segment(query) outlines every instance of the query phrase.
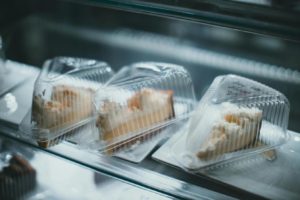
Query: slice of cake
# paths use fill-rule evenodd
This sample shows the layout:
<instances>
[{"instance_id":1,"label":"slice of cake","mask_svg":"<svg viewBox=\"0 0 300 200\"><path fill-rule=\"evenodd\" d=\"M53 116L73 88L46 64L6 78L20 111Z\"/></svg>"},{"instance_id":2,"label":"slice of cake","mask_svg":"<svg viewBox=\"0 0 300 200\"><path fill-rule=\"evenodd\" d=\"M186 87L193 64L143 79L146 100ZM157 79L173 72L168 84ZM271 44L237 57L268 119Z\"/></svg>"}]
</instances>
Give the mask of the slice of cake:
<instances>
[{"instance_id":1,"label":"slice of cake","mask_svg":"<svg viewBox=\"0 0 300 200\"><path fill-rule=\"evenodd\" d=\"M175 117L173 105L173 91L167 90L158 90L147 88L145 88L131 96L127 101L127 105L123 106L115 102L111 101L107 101L102 104L96 124L99 129L101 139L109 143L115 142L119 142L120 138L127 139L137 136L138 132L150 128L154 125L161 123Z\"/></svg>"},{"instance_id":2,"label":"slice of cake","mask_svg":"<svg viewBox=\"0 0 300 200\"><path fill-rule=\"evenodd\" d=\"M53 87L53 88L50 100L45 99L39 95L33 97L32 116L32 120L39 129L45 129L50 131L48 132L56 132L73 125L77 123L87 119L92 116L92 108L93 90L84 88L68 86L64 85L58 85ZM41 147L42 146L47 147L49 142L45 141L39 143Z\"/></svg>"},{"instance_id":3,"label":"slice of cake","mask_svg":"<svg viewBox=\"0 0 300 200\"><path fill-rule=\"evenodd\" d=\"M87 118L92 115L92 103L93 93L91 89L82 88L63 85L58 85L53 87L52 95L51 96L51 100L46 100L39 96L34 96L33 102L32 119L36 124L39 128L50 129L54 129L63 127Z\"/></svg>"},{"instance_id":4,"label":"slice of cake","mask_svg":"<svg viewBox=\"0 0 300 200\"><path fill-rule=\"evenodd\" d=\"M32 190L33 190L36 185L36 171L25 159L18 155L13 155L9 162L8 166L3 167L2 171L0 173L0 199L21 199L22 196L28 192Z\"/></svg>"},{"instance_id":5,"label":"slice of cake","mask_svg":"<svg viewBox=\"0 0 300 200\"><path fill-rule=\"evenodd\" d=\"M219 116L216 121L212 122L212 127L209 132L209 134L197 153L197 157L201 159L209 159L222 154L235 151L240 149L246 147L255 141L256 138L258 138L260 130L262 118L262 111L257 108L239 107L233 104L229 103L223 103L219 108Z\"/></svg>"}]
</instances>

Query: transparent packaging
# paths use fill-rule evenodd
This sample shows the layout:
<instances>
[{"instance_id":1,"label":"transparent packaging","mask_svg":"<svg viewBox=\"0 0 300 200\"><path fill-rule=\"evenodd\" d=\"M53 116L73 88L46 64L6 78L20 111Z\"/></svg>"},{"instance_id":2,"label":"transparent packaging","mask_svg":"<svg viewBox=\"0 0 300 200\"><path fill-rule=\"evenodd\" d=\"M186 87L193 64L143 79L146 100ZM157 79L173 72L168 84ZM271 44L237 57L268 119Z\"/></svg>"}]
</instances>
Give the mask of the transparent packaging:
<instances>
[{"instance_id":1,"label":"transparent packaging","mask_svg":"<svg viewBox=\"0 0 300 200\"><path fill-rule=\"evenodd\" d=\"M4 65L3 67L4 63L3 65L5 59L4 55L4 51L2 38L0 34L0 76L3 74L4 70Z\"/></svg>"},{"instance_id":2,"label":"transparent packaging","mask_svg":"<svg viewBox=\"0 0 300 200\"><path fill-rule=\"evenodd\" d=\"M269 150L284 143L287 139L287 129L289 114L289 103L286 97L279 92L265 85L249 79L234 75L225 75L216 78L200 101L188 123L187 133L185 142L181 148L182 153L178 154L178 149L173 149L173 154L183 169L190 171L195 171L241 157Z\"/></svg>"},{"instance_id":3,"label":"transparent packaging","mask_svg":"<svg viewBox=\"0 0 300 200\"><path fill-rule=\"evenodd\" d=\"M2 44L2 38L0 34L0 85L3 85L4 76L6 72L6 70L4 64L4 52ZM4 86L0 86L0 92L1 92L1 88ZM1 96L1 93L0 94Z\"/></svg>"},{"instance_id":4,"label":"transparent packaging","mask_svg":"<svg viewBox=\"0 0 300 200\"><path fill-rule=\"evenodd\" d=\"M165 132L166 128L177 121L188 117L190 113L194 108L195 102L195 96L191 76L183 67L171 64L150 62L141 62L123 68L108 82L106 87L97 92L95 100L96 110L96 126L100 144L98 147L102 152L112 155L121 150L128 149L134 145L151 141L153 137Z\"/></svg>"},{"instance_id":5,"label":"transparent packaging","mask_svg":"<svg viewBox=\"0 0 300 200\"><path fill-rule=\"evenodd\" d=\"M5 50L3 38L2 38L0 34L0 96L4 95L9 95L9 92L20 85L28 79L32 78L32 72L35 70L28 70L28 68L20 67L18 67L14 61L6 60L5 55ZM3 108L3 105L0 105L0 115L6 114L6 108Z\"/></svg>"},{"instance_id":6,"label":"transparent packaging","mask_svg":"<svg viewBox=\"0 0 300 200\"><path fill-rule=\"evenodd\" d=\"M72 134L73 130L90 122L93 118L93 100L96 90L100 88L113 76L114 72L106 63L88 59L65 57L58 57L46 61L41 72L36 81L34 87L32 108L31 111L23 121L20 129L36 140L39 145L43 147L48 147L53 145L64 139L67 135Z\"/></svg>"},{"instance_id":7,"label":"transparent packaging","mask_svg":"<svg viewBox=\"0 0 300 200\"><path fill-rule=\"evenodd\" d=\"M8 70L5 65L5 57L4 52L3 43L1 35L0 36L0 95L3 95L1 94L7 91L7 87L8 87L5 80L7 78L5 77L8 73Z\"/></svg>"}]
</instances>

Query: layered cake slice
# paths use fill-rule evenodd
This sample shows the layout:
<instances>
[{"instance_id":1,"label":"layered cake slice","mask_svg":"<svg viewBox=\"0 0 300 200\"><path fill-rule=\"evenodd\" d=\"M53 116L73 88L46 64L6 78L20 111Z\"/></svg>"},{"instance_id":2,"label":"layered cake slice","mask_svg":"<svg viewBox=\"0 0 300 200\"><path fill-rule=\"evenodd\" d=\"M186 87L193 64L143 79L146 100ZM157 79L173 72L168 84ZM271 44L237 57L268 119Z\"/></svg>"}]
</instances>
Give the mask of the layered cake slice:
<instances>
[{"instance_id":1,"label":"layered cake slice","mask_svg":"<svg viewBox=\"0 0 300 200\"><path fill-rule=\"evenodd\" d=\"M89 118L92 114L92 106L93 90L84 88L68 86L64 85L58 85L53 87L51 98L50 100L46 100L39 95L33 97L32 117L32 121L35 122L37 127L41 129L47 129L51 132L55 132L72 125L76 123Z\"/></svg>"},{"instance_id":2,"label":"layered cake slice","mask_svg":"<svg viewBox=\"0 0 300 200\"><path fill-rule=\"evenodd\" d=\"M51 96L51 100L46 100L39 96L34 96L33 102L32 119L36 122L38 127L48 129L60 128L62 127L89 117L92 113L92 90L83 88L74 87L63 85L58 85L53 88L53 91Z\"/></svg>"},{"instance_id":3,"label":"layered cake slice","mask_svg":"<svg viewBox=\"0 0 300 200\"><path fill-rule=\"evenodd\" d=\"M229 103L223 103L219 108L217 116L211 124L211 128L208 135L200 147L197 153L197 157L200 159L209 159L222 154L235 151L251 145L259 136L260 129L262 120L262 111L257 108L239 107L233 104ZM209 123L205 125L209 126Z\"/></svg>"},{"instance_id":4,"label":"layered cake slice","mask_svg":"<svg viewBox=\"0 0 300 200\"><path fill-rule=\"evenodd\" d=\"M126 107L112 101L107 101L103 103L100 110L96 124L99 129L101 139L109 143L120 142L120 138L127 139L137 136L139 131L142 131L150 128L158 124L168 120L175 117L173 105L173 91L169 90L157 90L148 88L144 88L130 97L127 101Z\"/></svg>"}]
</instances>

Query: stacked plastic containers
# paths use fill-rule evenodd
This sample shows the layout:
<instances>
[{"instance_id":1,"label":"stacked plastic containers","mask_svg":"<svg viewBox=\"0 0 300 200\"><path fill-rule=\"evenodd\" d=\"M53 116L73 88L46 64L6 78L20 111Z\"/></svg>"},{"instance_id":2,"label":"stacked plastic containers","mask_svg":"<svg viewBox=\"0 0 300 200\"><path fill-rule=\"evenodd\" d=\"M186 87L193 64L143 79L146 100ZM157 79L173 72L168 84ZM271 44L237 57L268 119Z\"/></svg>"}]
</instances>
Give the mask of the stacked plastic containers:
<instances>
[{"instance_id":1,"label":"stacked plastic containers","mask_svg":"<svg viewBox=\"0 0 300 200\"><path fill-rule=\"evenodd\" d=\"M233 75L228 75L224 76L220 76L216 78L200 101L191 118L189 119L185 143L179 150L177 145L173 145L173 153L174 157L182 168L187 171L196 172L205 168L216 165L245 156L258 153L269 150L285 142L287 137L287 129L289 114L289 103L286 97L279 92L267 86L252 80Z\"/></svg>"},{"instance_id":2,"label":"stacked plastic containers","mask_svg":"<svg viewBox=\"0 0 300 200\"><path fill-rule=\"evenodd\" d=\"M31 111L23 121L21 126L21 130L36 140L39 146L46 147L52 146L62 140L75 129L84 125L91 121L93 118L93 101L96 89L103 87L104 83L112 77L114 73L110 67L105 63L94 60L66 57L56 57L56 58L46 61L40 74L35 83L34 88L32 108Z\"/></svg>"},{"instance_id":3,"label":"stacked plastic containers","mask_svg":"<svg viewBox=\"0 0 300 200\"><path fill-rule=\"evenodd\" d=\"M161 133L162 130L180 120L187 118L194 108L195 102L195 95L192 80L189 74L184 68L180 66L163 63L144 62L134 64L130 66L124 67L108 82L105 88L101 88L97 93L95 100L96 110L96 125L99 136L99 150L111 155L120 150L128 148L133 144L142 143Z\"/></svg>"}]
</instances>

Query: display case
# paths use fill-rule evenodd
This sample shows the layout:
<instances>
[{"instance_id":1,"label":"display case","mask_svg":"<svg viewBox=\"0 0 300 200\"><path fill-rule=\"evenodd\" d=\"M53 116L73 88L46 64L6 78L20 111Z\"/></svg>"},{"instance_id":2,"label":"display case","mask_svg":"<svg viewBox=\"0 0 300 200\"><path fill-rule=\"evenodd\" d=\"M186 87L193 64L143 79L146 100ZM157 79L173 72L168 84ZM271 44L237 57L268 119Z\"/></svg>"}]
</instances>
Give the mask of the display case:
<instances>
[{"instance_id":1,"label":"display case","mask_svg":"<svg viewBox=\"0 0 300 200\"><path fill-rule=\"evenodd\" d=\"M8 141L12 150L20 146L26 150L19 150L36 168L38 176L38 189L25 197L29 199L44 198L72 199L76 194L80 198L93 198L93 196L79 196L89 192L100 198L105 192L112 191L110 187L127 188L119 194L105 194L117 199L126 194L133 193L139 194L145 192L146 196L135 197L139 199L235 199L299 199L300 194L298 190L299 180L300 126L298 122L300 116L299 95L300 85L299 58L300 46L300 5L298 1L279 1L275 0L245 1L213 0L215 1L181 0L177 1L111 0L43 1L29 0L20 2L12 0L0 4L0 55L4 61L0 61L0 80L9 84L0 86L0 112L1 140ZM180 131L186 124L190 116L178 121L175 126L170 128L168 136L154 142L148 148L146 157L136 162L131 162L139 148L130 149L121 155L109 156L102 153L97 149L91 147L91 143L82 142L85 138L81 133L92 134L89 127L84 127L76 134L64 139L61 143L47 148L39 147L32 138L26 137L20 129L23 120L32 106L34 85L44 61L59 56L100 60L109 64L116 73L124 66L130 66L134 63L146 62L167 63L183 66L190 75L195 93L191 95L197 103L203 96L213 80L219 75L234 74L263 83L285 95L288 100L285 109L289 111L289 122L285 131L286 142L271 146L263 151L249 154L197 172L183 171L171 154L174 142L180 137ZM72 168L77 176L63 174L69 193L54 187L61 180L46 176L45 170L49 170L61 175L61 165L65 168ZM99 187L87 180L91 174L95 174L94 183L109 179L109 183ZM58 197L49 196L49 191L58 191ZM195 110L193 105L188 108ZM4 75L9 70L9 76ZM78 171L84 175L79 176Z\"/></svg>"}]
</instances>

